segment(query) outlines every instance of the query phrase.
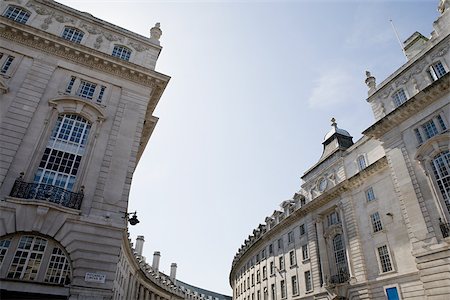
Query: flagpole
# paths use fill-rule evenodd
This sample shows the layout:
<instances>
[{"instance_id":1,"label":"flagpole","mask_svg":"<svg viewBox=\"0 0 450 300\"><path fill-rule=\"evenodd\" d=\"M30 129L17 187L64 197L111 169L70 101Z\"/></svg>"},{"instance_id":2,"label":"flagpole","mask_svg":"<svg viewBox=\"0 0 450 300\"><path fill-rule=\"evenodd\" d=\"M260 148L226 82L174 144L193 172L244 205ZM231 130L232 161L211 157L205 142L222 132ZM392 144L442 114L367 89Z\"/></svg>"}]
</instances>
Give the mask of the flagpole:
<instances>
[{"instance_id":1,"label":"flagpole","mask_svg":"<svg viewBox=\"0 0 450 300\"><path fill-rule=\"evenodd\" d=\"M401 42L396 29L392 20L393 19L389 20L391 24L391 25L396 37L399 44L405 57L406 61L408 61L408 59L404 48L402 43Z\"/></svg>"}]
</instances>

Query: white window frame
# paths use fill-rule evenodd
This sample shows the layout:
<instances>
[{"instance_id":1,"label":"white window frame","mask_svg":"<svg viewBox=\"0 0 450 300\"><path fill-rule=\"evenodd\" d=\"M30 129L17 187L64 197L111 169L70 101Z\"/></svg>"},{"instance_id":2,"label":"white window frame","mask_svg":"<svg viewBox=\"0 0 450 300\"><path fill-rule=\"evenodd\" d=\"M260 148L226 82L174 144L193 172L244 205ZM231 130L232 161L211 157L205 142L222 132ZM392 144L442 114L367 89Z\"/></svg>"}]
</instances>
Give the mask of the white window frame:
<instances>
[{"instance_id":1,"label":"white window frame","mask_svg":"<svg viewBox=\"0 0 450 300\"><path fill-rule=\"evenodd\" d=\"M298 281L297 275L292 275L294 276L291 276L292 293L295 296L299 294Z\"/></svg>"},{"instance_id":2,"label":"white window frame","mask_svg":"<svg viewBox=\"0 0 450 300\"><path fill-rule=\"evenodd\" d=\"M129 48L123 45L115 44L117 45L114 45L111 55L125 61L129 61L131 57L132 53L132 50Z\"/></svg>"},{"instance_id":3,"label":"white window frame","mask_svg":"<svg viewBox=\"0 0 450 300\"><path fill-rule=\"evenodd\" d=\"M428 140L449 130L449 127L447 119L445 118L445 114L442 112L440 112L435 114L424 122L421 123L413 129L414 134L418 145L422 145L424 143ZM433 125L437 132L431 136L429 138L427 134L426 135L425 124L426 124L430 123L431 121Z\"/></svg>"},{"instance_id":4,"label":"white window frame","mask_svg":"<svg viewBox=\"0 0 450 300\"><path fill-rule=\"evenodd\" d=\"M291 250L289 253L289 257L290 267L293 267L297 265L297 262L295 250Z\"/></svg>"},{"instance_id":5,"label":"white window frame","mask_svg":"<svg viewBox=\"0 0 450 300\"><path fill-rule=\"evenodd\" d=\"M381 217L378 211L375 212L371 214L370 213L370 218L372 226L372 231L373 233L377 233L383 231L384 227L383 228L383 223L381 219Z\"/></svg>"},{"instance_id":6,"label":"white window frame","mask_svg":"<svg viewBox=\"0 0 450 300\"><path fill-rule=\"evenodd\" d=\"M2 15L7 18L19 23L24 24L26 24L31 16L31 12L24 8L20 6L14 5L9 5L7 7ZM14 11L9 11L12 10L10 9L15 10L17 9L18 11L14 17L8 16L7 15L12 13ZM25 13L21 15L20 16L21 13Z\"/></svg>"},{"instance_id":7,"label":"white window frame","mask_svg":"<svg viewBox=\"0 0 450 300\"><path fill-rule=\"evenodd\" d=\"M390 248L388 244L386 243L384 244L380 244L375 247L375 253L377 260L379 268L379 275L382 275L389 274L397 271L396 270L394 259L390 250ZM392 270L387 271L383 271L383 268L379 252L378 248L386 247Z\"/></svg>"},{"instance_id":8,"label":"white window frame","mask_svg":"<svg viewBox=\"0 0 450 300\"><path fill-rule=\"evenodd\" d=\"M303 261L307 261L309 258L309 253L308 244L304 244L303 246L302 244L302 257Z\"/></svg>"},{"instance_id":9,"label":"white window frame","mask_svg":"<svg viewBox=\"0 0 450 300\"><path fill-rule=\"evenodd\" d=\"M365 195L367 203L368 202L372 202L376 200L376 196L374 190L372 186L371 186L365 190Z\"/></svg>"},{"instance_id":10,"label":"white window frame","mask_svg":"<svg viewBox=\"0 0 450 300\"><path fill-rule=\"evenodd\" d=\"M312 292L313 290L312 274L311 270L307 270L304 272L305 288L306 293ZM308 278L307 275L307 274L309 274ZM309 290L308 288L309 286Z\"/></svg>"},{"instance_id":11,"label":"white window frame","mask_svg":"<svg viewBox=\"0 0 450 300\"><path fill-rule=\"evenodd\" d=\"M288 233L288 244L290 244L294 243L295 238L294 237L294 232L293 230L289 232Z\"/></svg>"},{"instance_id":12,"label":"white window frame","mask_svg":"<svg viewBox=\"0 0 450 300\"><path fill-rule=\"evenodd\" d=\"M431 80L434 81L435 81L442 77L447 73L448 73L448 68L444 62L440 60L437 60L430 65L427 70L429 75L431 76ZM443 73L438 69L441 69L436 66L440 65L445 72Z\"/></svg>"},{"instance_id":13,"label":"white window frame","mask_svg":"<svg viewBox=\"0 0 450 300\"><path fill-rule=\"evenodd\" d=\"M394 92L391 97L392 100L395 108L399 107L400 106L404 103L407 102L409 97L408 96L405 89L404 88L400 88Z\"/></svg>"},{"instance_id":14,"label":"white window frame","mask_svg":"<svg viewBox=\"0 0 450 300\"><path fill-rule=\"evenodd\" d=\"M61 34L61 37L66 40L77 44L81 44L81 42L83 39L85 35L85 32L75 27L71 26L65 26Z\"/></svg>"},{"instance_id":15,"label":"white window frame","mask_svg":"<svg viewBox=\"0 0 450 300\"><path fill-rule=\"evenodd\" d=\"M361 171L368 167L368 163L367 158L365 154L361 154L357 156L356 160L356 164L359 171Z\"/></svg>"}]
</instances>

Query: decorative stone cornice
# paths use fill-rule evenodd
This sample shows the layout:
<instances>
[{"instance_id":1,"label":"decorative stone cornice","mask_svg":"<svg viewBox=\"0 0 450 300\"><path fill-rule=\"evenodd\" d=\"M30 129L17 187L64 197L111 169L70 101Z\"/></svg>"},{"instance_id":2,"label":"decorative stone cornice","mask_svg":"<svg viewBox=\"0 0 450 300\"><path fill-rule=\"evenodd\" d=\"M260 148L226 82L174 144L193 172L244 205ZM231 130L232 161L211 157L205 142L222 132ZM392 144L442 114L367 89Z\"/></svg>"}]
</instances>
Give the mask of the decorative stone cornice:
<instances>
[{"instance_id":1,"label":"decorative stone cornice","mask_svg":"<svg viewBox=\"0 0 450 300\"><path fill-rule=\"evenodd\" d=\"M441 97L448 93L450 85L450 73L448 73L432 83L410 99L375 123L363 132L363 134L371 138L380 139L385 134L396 127L404 121L430 105Z\"/></svg>"},{"instance_id":2,"label":"decorative stone cornice","mask_svg":"<svg viewBox=\"0 0 450 300\"><path fill-rule=\"evenodd\" d=\"M347 191L359 186L369 177L387 167L388 163L387 159L384 155L383 157L374 162L358 173L336 185L311 201L300 207L299 207L291 214L270 229L266 227L264 231L255 235L255 229L254 231L254 235L245 240L243 244L239 249L234 258L232 264L232 268L229 279L231 284L234 273L237 271L237 264L250 258L253 253L249 250L254 249L276 236L281 232L297 222L303 217L309 214L313 214L316 210L337 198ZM276 221L273 217L267 217L266 222L271 220ZM320 219L322 216L315 216L316 219Z\"/></svg>"},{"instance_id":3,"label":"decorative stone cornice","mask_svg":"<svg viewBox=\"0 0 450 300\"><path fill-rule=\"evenodd\" d=\"M33 27L15 22L4 17L0 17L0 36L4 38L39 50L94 69L152 88L158 88L164 90L170 78L170 77L152 70L111 56L83 45L72 43L59 37L37 29Z\"/></svg>"}]
</instances>

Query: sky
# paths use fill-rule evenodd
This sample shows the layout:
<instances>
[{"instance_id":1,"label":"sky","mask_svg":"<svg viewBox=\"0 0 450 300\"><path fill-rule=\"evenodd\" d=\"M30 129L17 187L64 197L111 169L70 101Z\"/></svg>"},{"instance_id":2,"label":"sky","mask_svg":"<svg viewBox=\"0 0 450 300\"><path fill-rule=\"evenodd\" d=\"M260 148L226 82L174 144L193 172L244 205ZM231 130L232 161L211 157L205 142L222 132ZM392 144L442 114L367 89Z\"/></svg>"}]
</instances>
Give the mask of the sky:
<instances>
[{"instance_id":1,"label":"sky","mask_svg":"<svg viewBox=\"0 0 450 300\"><path fill-rule=\"evenodd\" d=\"M150 28L160 21L163 34L160 41L163 48L156 67L156 71L169 75L171 79L154 113L160 119L135 172L129 202L129 211L136 211L141 223L130 228L132 240L138 235L145 235L144 254L150 264L154 251L161 251L160 269L169 275L171 262L178 263L177 278L190 284L225 294L232 294L228 279L234 255L248 235L285 200L290 199L301 187L301 175L321 157L323 137L330 129L330 118L335 117L339 127L349 131L357 142L362 132L375 121L366 98L365 71L369 70L379 83L406 62L389 20L393 20L401 42L417 31L429 38L433 22L438 16L438 0L404 1L306 1L215 1L87 0L79 1L59 0L64 4L148 37Z\"/></svg>"}]
</instances>

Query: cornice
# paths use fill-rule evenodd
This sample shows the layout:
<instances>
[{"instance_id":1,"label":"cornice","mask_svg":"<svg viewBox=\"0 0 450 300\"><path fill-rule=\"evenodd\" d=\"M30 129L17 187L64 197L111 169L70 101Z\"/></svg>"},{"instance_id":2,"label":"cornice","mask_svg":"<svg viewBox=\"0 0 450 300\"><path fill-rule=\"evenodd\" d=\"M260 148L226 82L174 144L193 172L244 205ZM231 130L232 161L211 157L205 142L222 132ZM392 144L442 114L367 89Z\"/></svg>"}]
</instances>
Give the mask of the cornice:
<instances>
[{"instance_id":1,"label":"cornice","mask_svg":"<svg viewBox=\"0 0 450 300\"><path fill-rule=\"evenodd\" d=\"M244 243L238 251L233 260L229 279L231 284L234 273L236 272L238 263L244 261L253 255L252 251L263 243L278 235L290 226L298 222L299 219L313 213L318 209L346 192L363 184L367 178L387 167L388 163L387 159L384 155L383 157L374 162L358 173L338 184L296 210L290 215L277 224L272 229L265 231L259 231L263 233L259 235L255 235L255 230L253 231L254 235L249 237Z\"/></svg>"},{"instance_id":2,"label":"cornice","mask_svg":"<svg viewBox=\"0 0 450 300\"><path fill-rule=\"evenodd\" d=\"M0 17L0 36L8 40L36 49L52 55L58 56L72 62L103 72L152 88L158 88L164 90L171 77L157 72L129 62L111 56L104 53L83 45L70 42L62 38L30 26L10 20L4 17Z\"/></svg>"},{"instance_id":3,"label":"cornice","mask_svg":"<svg viewBox=\"0 0 450 300\"><path fill-rule=\"evenodd\" d=\"M410 99L375 123L364 131L363 134L371 138L380 139L385 134L396 127L401 123L433 103L448 92L450 85L450 73L448 73L432 83Z\"/></svg>"},{"instance_id":4,"label":"cornice","mask_svg":"<svg viewBox=\"0 0 450 300\"><path fill-rule=\"evenodd\" d=\"M123 232L123 247L128 257L128 261L133 265L134 269L140 273L140 277L153 287L154 291L164 294L169 293L184 300L184 292L177 286L176 286L168 276L160 272L155 272L151 266L143 261L134 251L132 247L131 241L129 238L129 234L125 229Z\"/></svg>"}]
</instances>

